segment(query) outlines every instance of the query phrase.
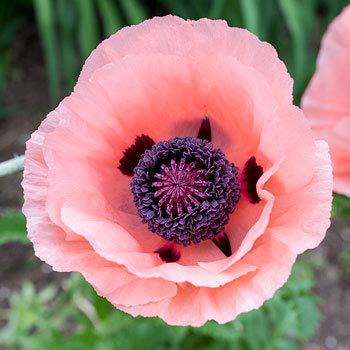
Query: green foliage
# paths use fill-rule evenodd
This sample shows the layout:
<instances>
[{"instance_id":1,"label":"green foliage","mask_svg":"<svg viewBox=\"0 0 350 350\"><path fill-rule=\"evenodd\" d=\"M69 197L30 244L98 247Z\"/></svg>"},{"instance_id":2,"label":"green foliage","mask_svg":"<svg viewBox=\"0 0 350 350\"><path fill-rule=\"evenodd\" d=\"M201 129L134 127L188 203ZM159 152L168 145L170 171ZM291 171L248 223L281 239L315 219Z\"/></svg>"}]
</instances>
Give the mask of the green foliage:
<instances>
[{"instance_id":1,"label":"green foliage","mask_svg":"<svg viewBox=\"0 0 350 350\"><path fill-rule=\"evenodd\" d=\"M350 279L350 249L343 249L340 254L339 257L340 272L345 279Z\"/></svg>"},{"instance_id":2,"label":"green foliage","mask_svg":"<svg viewBox=\"0 0 350 350\"><path fill-rule=\"evenodd\" d=\"M260 26L260 22L261 14L259 11L259 0L252 0L250 1L240 0L240 4L242 15L244 26L246 28L253 33L258 35L261 33Z\"/></svg>"},{"instance_id":3,"label":"green foliage","mask_svg":"<svg viewBox=\"0 0 350 350\"><path fill-rule=\"evenodd\" d=\"M59 101L59 79L58 75L59 70L58 63L58 48L56 42L56 38L54 30L54 11L53 2L50 0L33 0L37 21L38 29L40 33L43 49L49 77L49 86L52 103L55 104Z\"/></svg>"},{"instance_id":4,"label":"green foliage","mask_svg":"<svg viewBox=\"0 0 350 350\"><path fill-rule=\"evenodd\" d=\"M174 14L182 17L195 19L202 17L226 19L230 25L244 27L275 46L279 54L286 64L295 81L295 98L297 103L314 70L315 61L321 37L327 25L349 2L348 0L175 0L157 0L150 2L143 0L35 0L20 0L0 2L0 21L2 29L0 35L0 78L0 97L4 89L8 72L8 49L12 43L12 39L25 20L32 20L32 13L34 12L37 27L40 33L41 43L49 77L49 87L53 104L57 103L60 98L71 91L83 62L100 40L126 25L135 24L155 15ZM27 8L32 4L33 11Z\"/></svg>"},{"instance_id":5,"label":"green foliage","mask_svg":"<svg viewBox=\"0 0 350 350\"><path fill-rule=\"evenodd\" d=\"M66 85L67 91L71 91L75 85L77 74L78 67L78 63L81 59L77 57L76 50L74 40L71 39L75 37L75 32L76 14L71 8L71 0L61 0L57 2L57 16L58 36L60 39L61 46L60 48L62 71L62 78ZM51 76L50 71L48 76ZM56 88L59 89L59 86Z\"/></svg>"},{"instance_id":6,"label":"green foliage","mask_svg":"<svg viewBox=\"0 0 350 350\"><path fill-rule=\"evenodd\" d=\"M51 286L37 292L31 283L25 283L19 293L13 294L10 298L10 307L6 318L7 324L0 333L0 344L27 350L46 349L63 349L67 350L90 349L104 350L115 349L165 349L192 350L193 348L219 350L233 349L238 350L284 350L301 349L300 344L314 335L319 319L316 299L309 294L313 284L312 269L305 263L300 262L295 267L293 274L285 286L270 301L266 302L262 308L240 316L235 321L222 325L211 321L201 328L183 327L170 327L159 319L133 318L113 308L105 299L98 297L92 288L77 274L72 274L70 279L63 284L63 291L59 292Z\"/></svg>"},{"instance_id":7,"label":"green foliage","mask_svg":"<svg viewBox=\"0 0 350 350\"><path fill-rule=\"evenodd\" d=\"M142 3L138 0L120 0L120 4L121 6L124 10L129 24L136 24L141 22L146 19L148 17L144 8L143 7Z\"/></svg>"},{"instance_id":8,"label":"green foliage","mask_svg":"<svg viewBox=\"0 0 350 350\"><path fill-rule=\"evenodd\" d=\"M28 241L26 234L26 230L25 219L22 213L14 210L10 210L0 214L0 245L9 242L19 242L24 243Z\"/></svg>"},{"instance_id":9,"label":"green foliage","mask_svg":"<svg viewBox=\"0 0 350 350\"><path fill-rule=\"evenodd\" d=\"M296 90L300 91L301 89L299 85L302 81L307 55L306 45L307 35L306 36L307 30L306 26L309 23L302 19L306 18L310 21L313 21L313 12L310 7L314 6L314 1L303 2L294 0L279 0L278 2L285 20L286 26L290 34L292 40L293 54L293 58L291 66L292 71L296 84ZM308 13L309 16L305 16L305 12Z\"/></svg>"},{"instance_id":10,"label":"green foliage","mask_svg":"<svg viewBox=\"0 0 350 350\"><path fill-rule=\"evenodd\" d=\"M25 21L24 9L21 11L23 5L22 1L12 2L0 1L0 70L0 106L2 105L3 101L2 101L4 93L6 89L9 70L9 51L8 49L12 42L16 34L22 27ZM0 119L4 118L7 112L0 108Z\"/></svg>"},{"instance_id":11,"label":"green foliage","mask_svg":"<svg viewBox=\"0 0 350 350\"><path fill-rule=\"evenodd\" d=\"M343 217L350 216L350 198L345 196L334 193L333 196L332 216L333 217Z\"/></svg>"},{"instance_id":12,"label":"green foliage","mask_svg":"<svg viewBox=\"0 0 350 350\"><path fill-rule=\"evenodd\" d=\"M94 6L93 0L76 0L77 5L78 9L78 18L80 19L79 36L80 36L79 41L81 46L81 50L83 59L86 59L95 47L98 41L97 22L97 18L95 17Z\"/></svg>"},{"instance_id":13,"label":"green foliage","mask_svg":"<svg viewBox=\"0 0 350 350\"><path fill-rule=\"evenodd\" d=\"M117 11L113 0L101 0L97 2L97 4L99 6L99 10L103 19L103 23L104 34L105 36L109 36L115 32L123 26L123 21L119 12Z\"/></svg>"}]
</instances>

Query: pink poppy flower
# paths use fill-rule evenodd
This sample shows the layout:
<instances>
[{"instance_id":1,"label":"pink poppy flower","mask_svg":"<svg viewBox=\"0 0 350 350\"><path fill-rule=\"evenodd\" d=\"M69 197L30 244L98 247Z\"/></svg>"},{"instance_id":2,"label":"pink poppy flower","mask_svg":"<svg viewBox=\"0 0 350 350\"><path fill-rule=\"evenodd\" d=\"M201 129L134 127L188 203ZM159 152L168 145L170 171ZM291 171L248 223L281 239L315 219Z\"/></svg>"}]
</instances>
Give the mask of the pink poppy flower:
<instances>
[{"instance_id":1,"label":"pink poppy flower","mask_svg":"<svg viewBox=\"0 0 350 350\"><path fill-rule=\"evenodd\" d=\"M349 69L350 59L350 6L347 6L337 18L332 22L323 38L319 55L317 62L317 69L302 99L302 107L311 124L318 138L326 140L329 143L334 172L334 191L344 195L350 196L350 82L350 73Z\"/></svg>"},{"instance_id":2,"label":"pink poppy flower","mask_svg":"<svg viewBox=\"0 0 350 350\"><path fill-rule=\"evenodd\" d=\"M146 21L139 25L125 28L101 43L86 61L74 91L44 121L28 142L23 185L25 196L24 212L28 221L28 231L37 256L59 271L79 271L94 288L118 308L133 315L158 316L170 324L199 326L211 319L223 324L240 314L258 307L286 282L297 254L320 244L330 223L332 176L327 144L323 141L316 141L301 111L292 104L292 81L273 47L243 29L229 28L225 22L208 20L186 21L177 17L167 16Z\"/></svg>"}]
</instances>

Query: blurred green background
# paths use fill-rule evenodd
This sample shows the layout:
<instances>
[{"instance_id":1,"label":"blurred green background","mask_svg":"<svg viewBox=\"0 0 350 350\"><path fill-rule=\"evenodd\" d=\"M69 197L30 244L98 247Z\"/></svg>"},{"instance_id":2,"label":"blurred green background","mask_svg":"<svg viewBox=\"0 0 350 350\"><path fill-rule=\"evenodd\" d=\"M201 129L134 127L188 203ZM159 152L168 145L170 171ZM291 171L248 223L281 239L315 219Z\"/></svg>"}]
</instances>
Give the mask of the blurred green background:
<instances>
[{"instance_id":1,"label":"blurred green background","mask_svg":"<svg viewBox=\"0 0 350 350\"><path fill-rule=\"evenodd\" d=\"M333 225L326 240L316 251L304 255L297 264L289 281L278 293L259 310L240 316L237 320L222 326L212 322L201 328L170 327L157 319L134 319L114 309L88 286L78 274L57 274L50 267L36 259L25 235L25 221L19 210L21 204L20 173L0 178L0 349L234 349L241 350L350 349L350 221L345 217L350 215L349 201L337 195L335 201ZM196 19L203 17L226 20L230 25L247 28L260 38L274 45L295 81L294 96L297 104L313 72L321 38L328 24L350 1L345 0L72 0L0 0L0 162L24 152L24 144L48 111L58 103L61 98L71 92L85 59L100 41L124 26L137 23L156 15L174 14L186 18Z\"/></svg>"},{"instance_id":2,"label":"blurred green background","mask_svg":"<svg viewBox=\"0 0 350 350\"><path fill-rule=\"evenodd\" d=\"M261 39L269 42L275 46L295 80L295 96L299 98L314 69L314 64L321 36L326 26L349 1L345 0L155 0L149 1L130 0L1 0L0 7L0 64L1 82L0 89L4 91L10 68L9 63L8 50L17 33L21 31L26 23L35 21L40 38L42 50L48 74L48 83L52 104L56 104L62 96L71 92L83 62L100 41L126 25L135 24L156 15L174 14L186 18L197 19L201 17L216 19L225 19L230 25L247 28Z\"/></svg>"}]
</instances>

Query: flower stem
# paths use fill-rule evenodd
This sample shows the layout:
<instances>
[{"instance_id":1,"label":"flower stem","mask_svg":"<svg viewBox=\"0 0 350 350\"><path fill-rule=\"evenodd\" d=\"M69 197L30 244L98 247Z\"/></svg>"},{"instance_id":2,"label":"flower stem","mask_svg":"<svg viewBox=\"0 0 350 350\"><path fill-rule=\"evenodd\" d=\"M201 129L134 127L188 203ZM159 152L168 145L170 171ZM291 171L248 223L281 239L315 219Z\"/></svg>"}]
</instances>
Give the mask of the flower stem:
<instances>
[{"instance_id":1,"label":"flower stem","mask_svg":"<svg viewBox=\"0 0 350 350\"><path fill-rule=\"evenodd\" d=\"M0 177L12 174L17 172L23 170L24 160L24 155L20 155L22 156L17 156L12 159L5 161L0 163Z\"/></svg>"}]
</instances>

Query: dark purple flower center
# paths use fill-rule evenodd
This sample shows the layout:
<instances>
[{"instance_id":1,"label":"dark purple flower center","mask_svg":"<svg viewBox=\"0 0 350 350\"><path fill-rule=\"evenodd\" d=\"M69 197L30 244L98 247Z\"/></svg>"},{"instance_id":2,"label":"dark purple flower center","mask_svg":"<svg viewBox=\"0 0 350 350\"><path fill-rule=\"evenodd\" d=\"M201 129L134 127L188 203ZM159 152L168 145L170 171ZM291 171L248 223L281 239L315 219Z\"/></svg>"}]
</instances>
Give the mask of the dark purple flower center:
<instances>
[{"instance_id":1,"label":"dark purple flower center","mask_svg":"<svg viewBox=\"0 0 350 350\"><path fill-rule=\"evenodd\" d=\"M163 141L153 145L151 149L145 151L135 169L131 184L131 188L134 196L134 201L143 222L147 223L150 230L167 240L186 245L213 238L222 231L228 220L229 216L234 210L240 197L240 187L237 168L226 159L224 153L218 149L214 149L212 143L204 139L187 137L185 138L174 138L168 141Z\"/></svg>"},{"instance_id":2,"label":"dark purple flower center","mask_svg":"<svg viewBox=\"0 0 350 350\"><path fill-rule=\"evenodd\" d=\"M190 212L196 206L200 205L201 202L208 197L205 191L209 184L206 180L204 169L196 169L196 162L186 163L183 158L179 161L172 159L169 165L162 164L160 173L156 173L155 176L156 181L152 185L156 188L155 197L159 200L158 205L164 208L169 215L181 215L185 212Z\"/></svg>"}]
</instances>

